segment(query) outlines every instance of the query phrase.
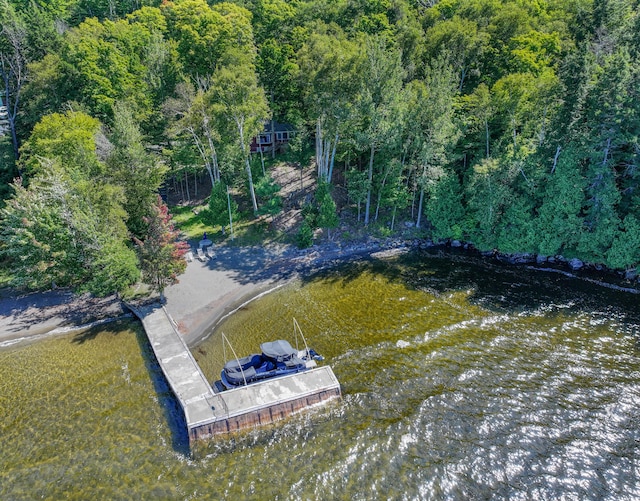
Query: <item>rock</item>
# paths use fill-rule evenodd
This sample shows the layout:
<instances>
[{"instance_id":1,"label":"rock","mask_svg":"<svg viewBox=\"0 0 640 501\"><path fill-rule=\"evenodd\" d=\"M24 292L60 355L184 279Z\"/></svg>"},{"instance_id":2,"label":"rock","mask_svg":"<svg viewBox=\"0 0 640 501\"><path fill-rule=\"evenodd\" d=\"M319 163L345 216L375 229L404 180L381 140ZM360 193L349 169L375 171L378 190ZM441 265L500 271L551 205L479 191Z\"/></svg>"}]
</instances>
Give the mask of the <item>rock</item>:
<instances>
[{"instance_id":1,"label":"rock","mask_svg":"<svg viewBox=\"0 0 640 501\"><path fill-rule=\"evenodd\" d=\"M509 256L509 262L513 264L524 264L533 262L533 258L534 259L532 255L528 253L516 253Z\"/></svg>"},{"instance_id":2,"label":"rock","mask_svg":"<svg viewBox=\"0 0 640 501\"><path fill-rule=\"evenodd\" d=\"M544 264L548 260L547 256L539 255L540 254L536 255L536 263L539 264Z\"/></svg>"},{"instance_id":3,"label":"rock","mask_svg":"<svg viewBox=\"0 0 640 501\"><path fill-rule=\"evenodd\" d=\"M415 225L415 223L411 221L407 221L403 223L406 228L413 228Z\"/></svg>"},{"instance_id":4,"label":"rock","mask_svg":"<svg viewBox=\"0 0 640 501\"><path fill-rule=\"evenodd\" d=\"M462 243L458 240L452 240L450 245L455 248L462 247Z\"/></svg>"},{"instance_id":5,"label":"rock","mask_svg":"<svg viewBox=\"0 0 640 501\"><path fill-rule=\"evenodd\" d=\"M584 263L580 260L576 258L571 258L573 259L569 260L568 264L571 269L575 271L581 269L584 265Z\"/></svg>"},{"instance_id":6,"label":"rock","mask_svg":"<svg viewBox=\"0 0 640 501\"><path fill-rule=\"evenodd\" d=\"M635 269L626 270L625 273L625 279L629 280L633 280L637 278L638 278L638 270L634 268Z\"/></svg>"}]
</instances>

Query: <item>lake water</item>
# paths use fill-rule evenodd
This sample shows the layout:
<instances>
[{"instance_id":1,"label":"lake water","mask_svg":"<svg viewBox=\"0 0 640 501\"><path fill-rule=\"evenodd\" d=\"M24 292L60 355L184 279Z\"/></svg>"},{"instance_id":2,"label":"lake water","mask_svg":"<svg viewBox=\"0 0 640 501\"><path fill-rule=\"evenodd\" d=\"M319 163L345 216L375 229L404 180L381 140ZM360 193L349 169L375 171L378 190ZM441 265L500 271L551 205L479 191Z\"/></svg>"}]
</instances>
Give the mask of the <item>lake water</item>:
<instances>
[{"instance_id":1,"label":"lake water","mask_svg":"<svg viewBox=\"0 0 640 501\"><path fill-rule=\"evenodd\" d=\"M190 459L181 416L138 325L132 322L0 349L0 499L346 499L640 499L640 296L607 289L559 275L478 262L463 256L440 256L423 253L347 265L284 287L240 309L193 351L209 379L216 379L224 360L220 331L224 331L240 356L258 350L261 342L278 338L293 340L292 317L297 318L310 346L324 355L342 384L343 398L272 427L213 443L203 458Z\"/></svg>"}]
</instances>

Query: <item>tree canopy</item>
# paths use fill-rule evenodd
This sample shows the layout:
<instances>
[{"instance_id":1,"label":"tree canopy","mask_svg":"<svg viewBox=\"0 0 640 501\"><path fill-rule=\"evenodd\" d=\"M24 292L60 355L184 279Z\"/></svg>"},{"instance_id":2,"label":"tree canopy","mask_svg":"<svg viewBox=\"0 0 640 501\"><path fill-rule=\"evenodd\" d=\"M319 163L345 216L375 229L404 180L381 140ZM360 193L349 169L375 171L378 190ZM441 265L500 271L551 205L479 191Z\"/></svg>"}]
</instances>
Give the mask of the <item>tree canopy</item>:
<instances>
[{"instance_id":1,"label":"tree canopy","mask_svg":"<svg viewBox=\"0 0 640 501\"><path fill-rule=\"evenodd\" d=\"M113 275L133 279L131 236L145 242L159 187L166 181L184 182L203 174L221 200L229 185L256 216L281 210L270 200L275 184L252 166L250 144L270 119L290 125L297 135L314 141L325 228L336 224L330 195L338 184L361 224L393 226L398 216L411 221L425 234L437 239L465 239L480 249L574 257L624 270L640 265L639 241L640 19L636 5L628 0L529 2L519 0L413 1L240 0L225 2L198 0L59 0L44 2L0 0L0 94L10 123L1 138L14 168L4 170L4 180L21 173L6 199L2 222L5 256L38 270L32 283L84 283L89 279L66 276L59 268L115 266L102 249L121 256L123 265Z\"/></svg>"}]
</instances>

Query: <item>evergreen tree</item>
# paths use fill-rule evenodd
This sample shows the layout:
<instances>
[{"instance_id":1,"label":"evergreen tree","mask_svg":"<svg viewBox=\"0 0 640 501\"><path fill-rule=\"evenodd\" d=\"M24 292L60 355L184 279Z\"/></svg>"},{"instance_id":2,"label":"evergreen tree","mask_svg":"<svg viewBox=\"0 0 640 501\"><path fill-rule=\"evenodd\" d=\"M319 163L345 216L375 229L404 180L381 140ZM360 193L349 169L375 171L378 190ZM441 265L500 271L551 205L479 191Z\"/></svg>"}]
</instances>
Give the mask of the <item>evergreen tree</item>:
<instances>
[{"instance_id":1,"label":"evergreen tree","mask_svg":"<svg viewBox=\"0 0 640 501\"><path fill-rule=\"evenodd\" d=\"M232 221L237 219L238 215L238 205L229 195L227 186L224 183L220 182L215 184L212 189L207 211L204 214L204 218L207 223L213 225L219 225L224 227Z\"/></svg>"},{"instance_id":2,"label":"evergreen tree","mask_svg":"<svg viewBox=\"0 0 640 501\"><path fill-rule=\"evenodd\" d=\"M433 228L433 237L436 239L461 239L463 236L463 231L465 224L465 211L462 198L462 190L459 182L455 174L450 173L444 175L437 180L430 184L429 195L425 208L426 215Z\"/></svg>"},{"instance_id":3,"label":"evergreen tree","mask_svg":"<svg viewBox=\"0 0 640 501\"><path fill-rule=\"evenodd\" d=\"M613 268L627 270L636 267L640 264L640 221L635 216L630 214L624 220L622 226L615 236L612 244L607 254L607 265Z\"/></svg>"},{"instance_id":4,"label":"evergreen tree","mask_svg":"<svg viewBox=\"0 0 640 501\"><path fill-rule=\"evenodd\" d=\"M148 153L145 149L139 127L127 105L124 103L116 105L114 115L114 125L110 135L111 141L114 147L107 159L106 163L109 168L108 174L115 183L123 188L125 199L123 206L127 214L127 224L129 231L135 236L140 237L145 234L146 226L143 220L149 216L159 188L163 181L166 167L160 163L158 158Z\"/></svg>"},{"instance_id":5,"label":"evergreen tree","mask_svg":"<svg viewBox=\"0 0 640 501\"><path fill-rule=\"evenodd\" d=\"M329 183L321 181L320 179L316 193L316 202L318 209L318 214L316 222L318 227L326 229L328 238L330 238L330 230L338 226L339 220L336 211L336 205L331 195Z\"/></svg>"}]
</instances>

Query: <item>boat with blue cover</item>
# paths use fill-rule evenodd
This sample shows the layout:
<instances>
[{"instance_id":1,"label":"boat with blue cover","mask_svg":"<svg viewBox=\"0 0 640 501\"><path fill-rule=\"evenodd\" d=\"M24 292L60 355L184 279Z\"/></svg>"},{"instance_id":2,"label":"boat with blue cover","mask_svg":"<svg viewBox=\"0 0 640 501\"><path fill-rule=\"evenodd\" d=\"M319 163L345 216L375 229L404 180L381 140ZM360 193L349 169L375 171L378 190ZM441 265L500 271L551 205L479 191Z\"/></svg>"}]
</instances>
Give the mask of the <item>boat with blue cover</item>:
<instances>
[{"instance_id":1,"label":"boat with blue cover","mask_svg":"<svg viewBox=\"0 0 640 501\"><path fill-rule=\"evenodd\" d=\"M232 389L260 382L265 380L297 373L311 369L317 366L316 362L324 359L318 353L308 347L300 329L294 318L294 329L296 333L296 341L298 331L304 342L305 348L301 350L292 347L288 341L281 339L261 344L261 353L256 353L240 358L236 357L225 364L221 372L221 384L226 389Z\"/></svg>"}]
</instances>

